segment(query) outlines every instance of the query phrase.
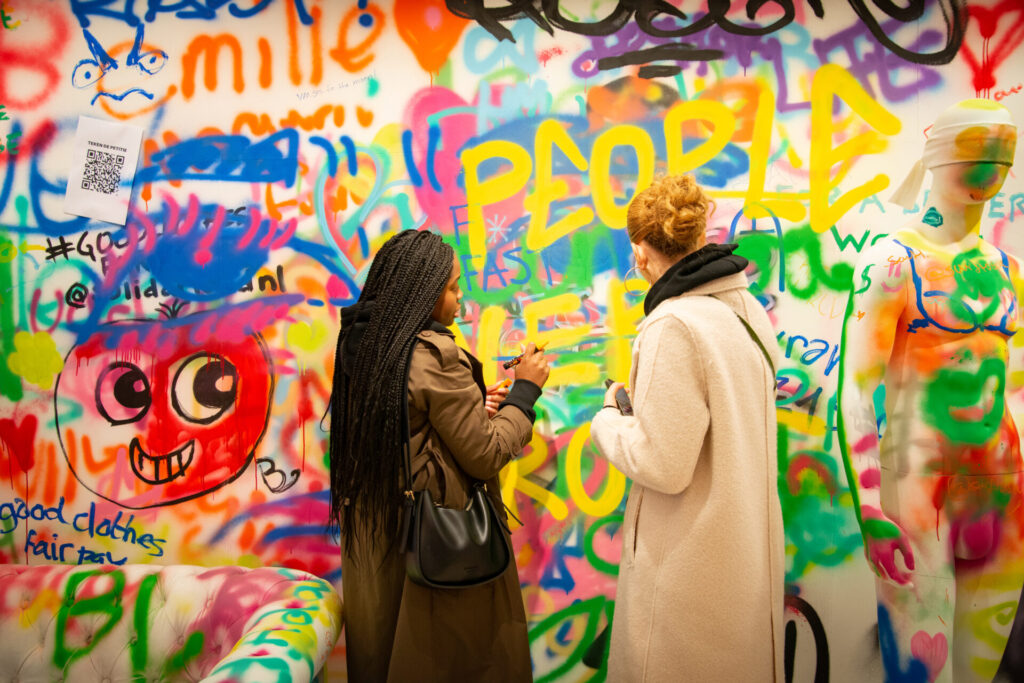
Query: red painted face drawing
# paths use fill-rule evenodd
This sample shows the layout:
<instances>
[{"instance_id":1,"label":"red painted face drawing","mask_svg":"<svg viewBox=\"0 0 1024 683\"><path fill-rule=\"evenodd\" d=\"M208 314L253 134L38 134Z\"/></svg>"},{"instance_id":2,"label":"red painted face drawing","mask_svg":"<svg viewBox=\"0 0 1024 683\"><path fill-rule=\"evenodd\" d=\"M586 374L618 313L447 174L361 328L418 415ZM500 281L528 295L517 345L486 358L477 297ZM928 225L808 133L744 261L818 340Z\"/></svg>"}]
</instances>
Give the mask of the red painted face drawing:
<instances>
[{"instance_id":1,"label":"red painted face drawing","mask_svg":"<svg viewBox=\"0 0 1024 683\"><path fill-rule=\"evenodd\" d=\"M130 509L172 504L206 494L237 478L248 466L267 426L274 381L272 366L263 340L259 334L209 335L209 316L192 316L199 320L133 321L109 325L70 351L56 388L55 409L58 434L70 468L83 485L101 497Z\"/></svg>"}]
</instances>

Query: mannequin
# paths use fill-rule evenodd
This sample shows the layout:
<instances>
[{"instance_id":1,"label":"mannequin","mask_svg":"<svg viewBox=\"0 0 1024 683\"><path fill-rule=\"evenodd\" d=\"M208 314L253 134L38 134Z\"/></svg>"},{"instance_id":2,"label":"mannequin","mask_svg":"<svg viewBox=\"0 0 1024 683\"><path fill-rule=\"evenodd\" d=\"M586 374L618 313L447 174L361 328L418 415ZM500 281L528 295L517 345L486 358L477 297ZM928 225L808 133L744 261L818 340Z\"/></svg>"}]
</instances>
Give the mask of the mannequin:
<instances>
[{"instance_id":1,"label":"mannequin","mask_svg":"<svg viewBox=\"0 0 1024 683\"><path fill-rule=\"evenodd\" d=\"M979 230L985 203L999 191L1012 164L1017 131L1005 107L987 100L964 100L943 112L932 127L923 158L893 199L908 208L914 204L926 170L932 173L931 190L923 210L910 222L862 254L857 266L844 322L839 391L839 437L868 563L876 573L880 646L887 681L991 681L1001 658L1024 580L1024 477L1017 429L1006 402L1010 337L1018 330L1019 307L1015 291L1020 271L1017 260L981 238Z\"/></svg>"}]
</instances>

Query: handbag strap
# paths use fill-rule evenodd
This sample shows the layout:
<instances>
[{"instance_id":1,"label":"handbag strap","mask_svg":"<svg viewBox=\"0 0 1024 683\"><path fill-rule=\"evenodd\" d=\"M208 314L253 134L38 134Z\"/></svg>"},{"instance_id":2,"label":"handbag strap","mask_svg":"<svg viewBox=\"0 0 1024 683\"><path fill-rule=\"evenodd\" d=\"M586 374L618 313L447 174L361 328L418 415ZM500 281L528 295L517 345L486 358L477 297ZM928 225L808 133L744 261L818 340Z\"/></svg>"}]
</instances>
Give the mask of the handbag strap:
<instances>
[{"instance_id":1,"label":"handbag strap","mask_svg":"<svg viewBox=\"0 0 1024 683\"><path fill-rule=\"evenodd\" d=\"M768 364L774 378L776 374L775 366L766 348L748 321L744 318L730 306L716 296L712 295L709 297L717 300L727 307L736 317L743 326L751 338L760 350Z\"/></svg>"},{"instance_id":2,"label":"handbag strap","mask_svg":"<svg viewBox=\"0 0 1024 683\"><path fill-rule=\"evenodd\" d=\"M401 415L400 419L403 439L403 454L405 469L405 484L403 493L407 501L411 503L414 497L413 486L413 479L410 440L411 442L408 402L408 386L412 359L415 348L419 340L414 338L406 363L404 389L402 397Z\"/></svg>"},{"instance_id":3,"label":"handbag strap","mask_svg":"<svg viewBox=\"0 0 1024 683\"><path fill-rule=\"evenodd\" d=\"M402 445L405 473L405 484L403 492L407 503L411 504L414 498L410 448L410 434L408 400L408 388L412 357L418 340L414 338L406 361L404 374L405 378L403 388L400 420L403 438Z\"/></svg>"},{"instance_id":4,"label":"handbag strap","mask_svg":"<svg viewBox=\"0 0 1024 683\"><path fill-rule=\"evenodd\" d=\"M403 492L406 503L411 505L414 500L413 481L411 463L410 434L408 400L408 384L412 358L418 339L414 339L405 368L405 389L403 393L400 419L403 437L403 454L405 470L405 484ZM502 502L503 507L509 515L516 519L520 526L524 526L523 522ZM474 479L474 486L483 484L479 481ZM508 526L503 524L508 531Z\"/></svg>"}]
</instances>

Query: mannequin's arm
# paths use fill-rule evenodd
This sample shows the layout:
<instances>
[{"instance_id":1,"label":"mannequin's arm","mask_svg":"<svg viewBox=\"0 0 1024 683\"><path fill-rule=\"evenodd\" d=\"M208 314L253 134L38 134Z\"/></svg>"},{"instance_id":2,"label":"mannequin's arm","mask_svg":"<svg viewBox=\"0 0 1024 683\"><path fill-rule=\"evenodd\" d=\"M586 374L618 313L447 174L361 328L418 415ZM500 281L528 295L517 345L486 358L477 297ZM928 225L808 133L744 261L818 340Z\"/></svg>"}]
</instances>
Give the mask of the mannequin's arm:
<instances>
[{"instance_id":1,"label":"mannequin's arm","mask_svg":"<svg viewBox=\"0 0 1024 683\"><path fill-rule=\"evenodd\" d=\"M884 240L863 254L858 263L844 321L839 384L839 441L867 557L876 572L884 578L903 584L910 583L910 574L897 565L894 551L899 550L908 571L914 568L913 553L903 530L883 513L880 498L881 477L878 420L883 405L885 388L881 390L907 300L906 279L909 264L899 260L908 256L889 240Z\"/></svg>"}]
</instances>

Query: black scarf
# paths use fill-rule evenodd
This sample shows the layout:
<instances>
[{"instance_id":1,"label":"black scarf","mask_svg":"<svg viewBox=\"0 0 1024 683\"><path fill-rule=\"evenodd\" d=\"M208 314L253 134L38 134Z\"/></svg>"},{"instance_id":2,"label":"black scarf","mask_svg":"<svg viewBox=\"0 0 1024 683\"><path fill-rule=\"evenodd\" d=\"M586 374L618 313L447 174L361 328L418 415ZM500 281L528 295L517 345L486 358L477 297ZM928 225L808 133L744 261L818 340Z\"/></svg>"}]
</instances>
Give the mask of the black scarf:
<instances>
[{"instance_id":1,"label":"black scarf","mask_svg":"<svg viewBox=\"0 0 1024 683\"><path fill-rule=\"evenodd\" d=\"M650 315L657 305L665 300L679 295L707 282L743 271L749 262L746 258L732 253L739 246L735 244L722 244L711 243L684 257L665 272L652 286L644 300L644 315Z\"/></svg>"}]
</instances>

